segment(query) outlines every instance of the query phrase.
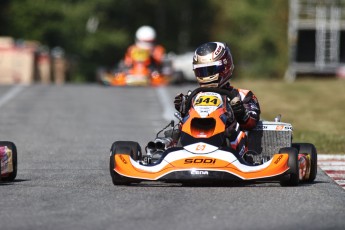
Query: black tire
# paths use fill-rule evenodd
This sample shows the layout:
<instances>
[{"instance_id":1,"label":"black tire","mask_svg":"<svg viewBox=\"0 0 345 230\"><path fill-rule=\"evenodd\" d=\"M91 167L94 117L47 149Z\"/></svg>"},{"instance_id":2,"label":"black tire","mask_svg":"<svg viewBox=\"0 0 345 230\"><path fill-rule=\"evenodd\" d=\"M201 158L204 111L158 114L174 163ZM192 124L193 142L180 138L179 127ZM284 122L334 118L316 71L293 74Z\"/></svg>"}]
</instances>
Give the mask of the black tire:
<instances>
[{"instance_id":1,"label":"black tire","mask_svg":"<svg viewBox=\"0 0 345 230\"><path fill-rule=\"evenodd\" d=\"M8 176L1 178L2 181L14 181L17 175L17 150L16 146L13 142L7 141L0 141L0 146L6 146L12 150L12 158L13 172L9 173Z\"/></svg>"},{"instance_id":2,"label":"black tire","mask_svg":"<svg viewBox=\"0 0 345 230\"><path fill-rule=\"evenodd\" d=\"M142 155L140 146L137 142L129 141L117 141L112 144L111 151L109 168L110 170L110 174L112 178L112 181L114 185L128 185L132 183L137 183L141 181L134 179L125 177L121 175L114 171L115 165L116 164L115 159L115 155L120 153L129 155L132 159L136 161L140 160Z\"/></svg>"},{"instance_id":3,"label":"black tire","mask_svg":"<svg viewBox=\"0 0 345 230\"><path fill-rule=\"evenodd\" d=\"M309 178L304 182L312 182L315 180L317 173L317 151L314 145L309 143L293 143L292 146L298 150L298 153L304 154L308 154L310 158L311 162L310 169L310 173Z\"/></svg>"},{"instance_id":4,"label":"black tire","mask_svg":"<svg viewBox=\"0 0 345 230\"><path fill-rule=\"evenodd\" d=\"M288 164L288 165L290 169L288 170L289 178L290 179L285 179L281 181L280 182L281 186L298 186L299 182L299 170L298 153L297 149L292 147L284 147L286 148L281 148L279 151L279 153L286 153L289 155Z\"/></svg>"}]
</instances>

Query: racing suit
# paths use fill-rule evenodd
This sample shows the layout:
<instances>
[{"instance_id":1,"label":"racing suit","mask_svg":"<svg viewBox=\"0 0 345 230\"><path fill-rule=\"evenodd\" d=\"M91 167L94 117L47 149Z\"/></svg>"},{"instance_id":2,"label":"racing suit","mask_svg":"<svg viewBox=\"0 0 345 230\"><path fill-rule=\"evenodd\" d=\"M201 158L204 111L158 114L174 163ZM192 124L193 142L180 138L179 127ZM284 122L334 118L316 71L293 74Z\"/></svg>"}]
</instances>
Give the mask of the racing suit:
<instances>
[{"instance_id":1,"label":"racing suit","mask_svg":"<svg viewBox=\"0 0 345 230\"><path fill-rule=\"evenodd\" d=\"M143 48L138 46L134 44L134 45L129 46L126 52L124 59L124 65L128 68L130 68L137 63L141 63L145 66L151 68L155 70L159 70L162 64L163 59L165 54L165 50L163 46L159 45L156 45L151 48Z\"/></svg>"},{"instance_id":2,"label":"racing suit","mask_svg":"<svg viewBox=\"0 0 345 230\"><path fill-rule=\"evenodd\" d=\"M230 143L227 143L228 146L233 148L239 151L236 146L241 146L239 135L241 135L241 131L249 131L253 129L257 124L260 119L260 108L259 103L256 97L252 91L244 89L238 89L231 86L228 84L223 87L223 89L228 89L233 96L233 98L237 97L239 99L236 104L233 104L233 100L228 99L227 104L227 110L230 111L230 106L234 113L234 118L229 115L229 119L226 123L225 137L226 136ZM185 96L181 94L176 96L174 102L176 110L180 112L183 118L187 113L185 106L179 104L178 97L188 97L188 94ZM182 101L186 101L186 99Z\"/></svg>"},{"instance_id":3,"label":"racing suit","mask_svg":"<svg viewBox=\"0 0 345 230\"><path fill-rule=\"evenodd\" d=\"M230 101L230 106L233 108L236 121L239 125L240 130L247 131L249 131L253 129L256 125L260 118L260 112L261 114L259 103L256 97L252 91L244 89L238 89L231 87L228 83L224 88L229 90L233 92L238 97L239 97L242 102L244 107L244 111L237 112L233 105L232 106Z\"/></svg>"}]
</instances>

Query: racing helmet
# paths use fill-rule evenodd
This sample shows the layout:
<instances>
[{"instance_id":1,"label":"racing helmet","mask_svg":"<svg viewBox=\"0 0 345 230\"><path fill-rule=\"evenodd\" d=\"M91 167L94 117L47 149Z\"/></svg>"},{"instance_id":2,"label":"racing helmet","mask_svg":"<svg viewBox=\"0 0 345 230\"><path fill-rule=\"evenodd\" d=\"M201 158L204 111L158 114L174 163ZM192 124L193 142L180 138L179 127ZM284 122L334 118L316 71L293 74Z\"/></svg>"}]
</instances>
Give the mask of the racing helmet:
<instances>
[{"instance_id":1,"label":"racing helmet","mask_svg":"<svg viewBox=\"0 0 345 230\"><path fill-rule=\"evenodd\" d=\"M135 37L136 41L136 45L143 48L152 48L155 40L156 38L156 33L154 29L150 26L145 25L140 27L139 27L136 32Z\"/></svg>"},{"instance_id":2,"label":"racing helmet","mask_svg":"<svg viewBox=\"0 0 345 230\"><path fill-rule=\"evenodd\" d=\"M193 58L193 70L200 87L222 87L228 83L231 79L234 67L232 56L229 47L225 43L217 42L210 42L203 44L196 49Z\"/></svg>"}]
</instances>

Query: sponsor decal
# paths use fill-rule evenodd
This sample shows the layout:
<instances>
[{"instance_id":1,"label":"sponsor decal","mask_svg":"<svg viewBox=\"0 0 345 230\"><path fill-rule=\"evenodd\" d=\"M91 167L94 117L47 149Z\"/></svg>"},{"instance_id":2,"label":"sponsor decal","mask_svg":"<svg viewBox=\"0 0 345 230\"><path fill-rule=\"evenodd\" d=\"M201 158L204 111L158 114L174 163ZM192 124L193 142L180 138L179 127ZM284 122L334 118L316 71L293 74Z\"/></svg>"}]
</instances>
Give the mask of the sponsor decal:
<instances>
[{"instance_id":1,"label":"sponsor decal","mask_svg":"<svg viewBox=\"0 0 345 230\"><path fill-rule=\"evenodd\" d=\"M215 164L216 160L217 159L205 158L187 158L189 159L185 159L184 164L193 164L191 163L198 164Z\"/></svg>"},{"instance_id":2,"label":"sponsor decal","mask_svg":"<svg viewBox=\"0 0 345 230\"><path fill-rule=\"evenodd\" d=\"M282 159L283 155L281 155L277 158L278 159L273 162L276 164L278 164L281 159Z\"/></svg>"},{"instance_id":3,"label":"sponsor decal","mask_svg":"<svg viewBox=\"0 0 345 230\"><path fill-rule=\"evenodd\" d=\"M143 61L149 60L150 56L150 51L145 49L135 48L131 51L131 55L134 61L141 62L145 62Z\"/></svg>"},{"instance_id":4,"label":"sponsor decal","mask_svg":"<svg viewBox=\"0 0 345 230\"><path fill-rule=\"evenodd\" d=\"M123 163L126 164L127 164L127 162L121 154L120 156L119 156Z\"/></svg>"},{"instance_id":5,"label":"sponsor decal","mask_svg":"<svg viewBox=\"0 0 345 230\"><path fill-rule=\"evenodd\" d=\"M196 151L201 151L205 150L206 146L205 144L200 144L202 145L197 145L196 147ZM202 136L203 132L202 134L201 132L198 136ZM205 134L203 136L207 136Z\"/></svg>"},{"instance_id":6,"label":"sponsor decal","mask_svg":"<svg viewBox=\"0 0 345 230\"><path fill-rule=\"evenodd\" d=\"M244 155L246 147L245 148L244 144L239 152L239 155L242 156Z\"/></svg>"},{"instance_id":7,"label":"sponsor decal","mask_svg":"<svg viewBox=\"0 0 345 230\"><path fill-rule=\"evenodd\" d=\"M276 130L283 130L284 128L284 126L282 125L277 125L276 128Z\"/></svg>"},{"instance_id":8,"label":"sponsor decal","mask_svg":"<svg viewBox=\"0 0 345 230\"><path fill-rule=\"evenodd\" d=\"M215 52L215 56L218 56L222 50L222 48L220 45Z\"/></svg>"},{"instance_id":9,"label":"sponsor decal","mask_svg":"<svg viewBox=\"0 0 345 230\"><path fill-rule=\"evenodd\" d=\"M221 102L217 96L201 96L195 101L194 106L219 106Z\"/></svg>"},{"instance_id":10,"label":"sponsor decal","mask_svg":"<svg viewBox=\"0 0 345 230\"><path fill-rule=\"evenodd\" d=\"M201 171L197 170L193 170L189 173L191 173L191 175L208 175L209 174L208 171Z\"/></svg>"}]
</instances>

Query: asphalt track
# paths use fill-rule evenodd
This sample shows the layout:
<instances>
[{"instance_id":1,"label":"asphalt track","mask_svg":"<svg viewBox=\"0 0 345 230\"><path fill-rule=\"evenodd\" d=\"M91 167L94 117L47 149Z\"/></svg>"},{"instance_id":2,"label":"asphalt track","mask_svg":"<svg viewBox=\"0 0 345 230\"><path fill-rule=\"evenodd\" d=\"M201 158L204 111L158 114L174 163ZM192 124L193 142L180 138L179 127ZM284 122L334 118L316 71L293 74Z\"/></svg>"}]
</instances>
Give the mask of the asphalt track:
<instances>
[{"instance_id":1,"label":"asphalt track","mask_svg":"<svg viewBox=\"0 0 345 230\"><path fill-rule=\"evenodd\" d=\"M194 86L159 88L112 88L95 85L73 85L57 86L33 85L20 88L11 86L0 86L0 140L9 140L16 143L19 157L18 174L15 183L0 183L0 229L8 230L13 229L119 229L123 230L144 229L218 229L345 229L345 191L320 170L314 183L297 187L281 187L277 184L262 184L215 186L196 186L184 187L179 184L145 183L134 186L114 186L109 175L109 148L115 140L136 140L143 146L151 139L160 128L166 125L169 114L173 110L172 103L167 107L161 104L172 99L177 92L185 92Z\"/></svg>"}]
</instances>

